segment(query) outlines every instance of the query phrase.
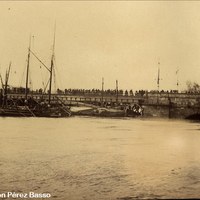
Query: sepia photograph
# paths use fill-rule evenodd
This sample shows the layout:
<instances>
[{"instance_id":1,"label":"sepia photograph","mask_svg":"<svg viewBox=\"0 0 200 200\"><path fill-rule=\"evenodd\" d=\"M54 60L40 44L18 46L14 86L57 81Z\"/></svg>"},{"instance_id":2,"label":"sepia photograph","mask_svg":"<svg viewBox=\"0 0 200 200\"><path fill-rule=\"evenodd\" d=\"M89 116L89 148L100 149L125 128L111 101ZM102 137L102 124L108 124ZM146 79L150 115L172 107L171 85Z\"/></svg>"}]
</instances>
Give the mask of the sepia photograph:
<instances>
[{"instance_id":1,"label":"sepia photograph","mask_svg":"<svg viewBox=\"0 0 200 200\"><path fill-rule=\"evenodd\" d=\"M8 1L0 1L0 200L27 199L43 200L47 199L56 200L109 200L170 199L200 199L200 1L125 1L59 0L45 1L12 0Z\"/></svg>"}]
</instances>

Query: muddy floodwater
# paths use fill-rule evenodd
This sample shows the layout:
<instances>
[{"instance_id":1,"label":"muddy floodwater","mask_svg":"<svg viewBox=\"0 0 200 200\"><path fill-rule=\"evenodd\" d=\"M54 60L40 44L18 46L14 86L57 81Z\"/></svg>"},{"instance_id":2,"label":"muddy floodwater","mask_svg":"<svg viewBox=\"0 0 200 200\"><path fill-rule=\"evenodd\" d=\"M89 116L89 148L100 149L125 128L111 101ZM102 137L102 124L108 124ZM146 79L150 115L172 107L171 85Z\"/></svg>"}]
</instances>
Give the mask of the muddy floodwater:
<instances>
[{"instance_id":1,"label":"muddy floodwater","mask_svg":"<svg viewBox=\"0 0 200 200\"><path fill-rule=\"evenodd\" d=\"M166 198L200 198L200 123L198 122L150 119L113 119L82 117L72 117L63 119L33 118L0 118L0 193L11 191L22 193L34 192L41 193L51 193L51 199L66 200L118 200Z\"/></svg>"}]
</instances>

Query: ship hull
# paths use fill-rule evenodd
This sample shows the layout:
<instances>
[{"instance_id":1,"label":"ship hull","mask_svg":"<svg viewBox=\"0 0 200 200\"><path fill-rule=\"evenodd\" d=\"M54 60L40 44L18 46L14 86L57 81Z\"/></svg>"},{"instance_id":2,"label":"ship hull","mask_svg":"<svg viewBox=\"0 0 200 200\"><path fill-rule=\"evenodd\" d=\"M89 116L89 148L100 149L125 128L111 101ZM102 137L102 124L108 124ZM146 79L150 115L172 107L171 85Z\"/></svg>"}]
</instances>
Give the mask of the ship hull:
<instances>
[{"instance_id":1,"label":"ship hull","mask_svg":"<svg viewBox=\"0 0 200 200\"><path fill-rule=\"evenodd\" d=\"M73 110L72 115L91 116L100 117L113 117L111 118L116 117L133 117L142 116L138 113L134 112L126 112L125 110L121 110L112 108L89 108L91 109L87 109L78 111L74 111Z\"/></svg>"},{"instance_id":2,"label":"ship hull","mask_svg":"<svg viewBox=\"0 0 200 200\"><path fill-rule=\"evenodd\" d=\"M5 117L42 117L53 118L57 118L70 117L72 112L65 110L64 111L59 108L60 109L55 108L51 109L41 110L29 109L28 107L20 108L19 107L11 108L7 107L9 108L0 108L0 116Z\"/></svg>"}]
</instances>

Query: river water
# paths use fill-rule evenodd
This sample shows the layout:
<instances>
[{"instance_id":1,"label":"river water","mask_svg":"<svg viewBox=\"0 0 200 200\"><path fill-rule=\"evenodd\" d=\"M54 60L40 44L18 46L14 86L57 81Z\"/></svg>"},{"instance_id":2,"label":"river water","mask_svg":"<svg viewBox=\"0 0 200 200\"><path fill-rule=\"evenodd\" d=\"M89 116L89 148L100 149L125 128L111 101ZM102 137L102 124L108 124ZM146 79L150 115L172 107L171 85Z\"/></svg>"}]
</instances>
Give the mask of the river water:
<instances>
[{"instance_id":1,"label":"river water","mask_svg":"<svg viewBox=\"0 0 200 200\"><path fill-rule=\"evenodd\" d=\"M0 193L11 191L24 193L32 191L39 193L51 193L51 199L66 200L122 200L158 198L200 198L200 124L196 122L151 119L114 119L79 117L73 117L62 119L34 118L0 118Z\"/></svg>"}]
</instances>

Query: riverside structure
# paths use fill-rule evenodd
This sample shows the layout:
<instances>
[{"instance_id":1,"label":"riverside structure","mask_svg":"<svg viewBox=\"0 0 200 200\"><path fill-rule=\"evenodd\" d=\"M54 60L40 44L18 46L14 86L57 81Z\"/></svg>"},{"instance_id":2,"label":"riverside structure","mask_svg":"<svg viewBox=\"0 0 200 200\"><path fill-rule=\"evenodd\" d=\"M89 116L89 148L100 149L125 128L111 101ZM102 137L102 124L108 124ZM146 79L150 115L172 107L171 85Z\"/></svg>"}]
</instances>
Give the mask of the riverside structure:
<instances>
[{"instance_id":1,"label":"riverside structure","mask_svg":"<svg viewBox=\"0 0 200 200\"><path fill-rule=\"evenodd\" d=\"M103 99L101 95L92 93L82 94L62 94L60 93L52 94L52 101L56 101L58 97L65 105L72 106L96 106L111 107L115 105L119 105L138 104L143 107L144 111L144 117L156 117L179 118L195 118L199 119L200 113L200 93L179 93L176 91L167 92L165 91L157 92L159 91L153 91L147 92L149 91L140 90L142 91L136 93L132 95L112 95L104 93ZM48 94L44 94L36 92L30 92L27 98L32 98L35 100L39 101L42 99L48 103ZM25 95L21 93L16 93L12 92L7 95L8 99L24 99Z\"/></svg>"}]
</instances>

